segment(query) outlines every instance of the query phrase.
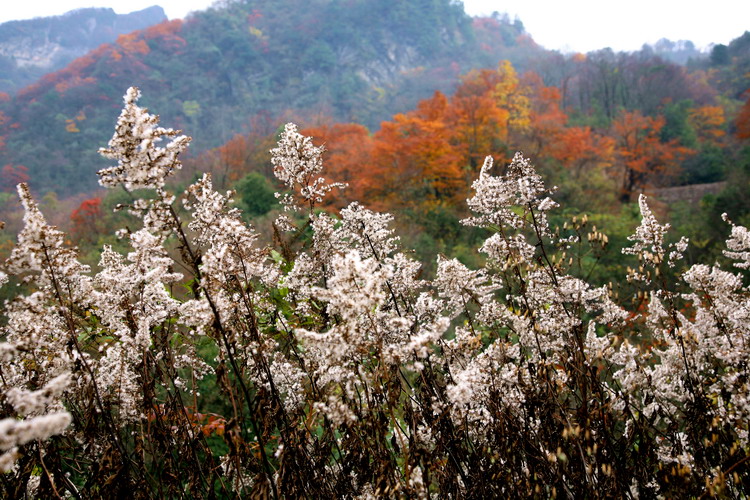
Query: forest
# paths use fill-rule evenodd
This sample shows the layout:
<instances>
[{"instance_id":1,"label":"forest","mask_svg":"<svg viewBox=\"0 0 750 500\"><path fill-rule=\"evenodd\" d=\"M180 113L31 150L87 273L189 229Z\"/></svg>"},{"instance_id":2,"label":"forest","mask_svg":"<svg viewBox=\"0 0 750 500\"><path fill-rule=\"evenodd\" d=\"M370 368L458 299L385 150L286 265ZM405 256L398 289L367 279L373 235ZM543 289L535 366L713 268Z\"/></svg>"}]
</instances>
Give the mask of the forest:
<instances>
[{"instance_id":1,"label":"forest","mask_svg":"<svg viewBox=\"0 0 750 500\"><path fill-rule=\"evenodd\" d=\"M745 497L750 490L750 287L750 32L705 54L686 42L663 41L636 52L599 51L565 55L538 47L520 22L501 16L469 18L455 2L287 1L228 1L181 21L169 21L118 38L16 93L0 95L0 296L0 495L9 498L270 498L680 497ZM375 4L383 14L357 30Z\"/></svg>"}]
</instances>

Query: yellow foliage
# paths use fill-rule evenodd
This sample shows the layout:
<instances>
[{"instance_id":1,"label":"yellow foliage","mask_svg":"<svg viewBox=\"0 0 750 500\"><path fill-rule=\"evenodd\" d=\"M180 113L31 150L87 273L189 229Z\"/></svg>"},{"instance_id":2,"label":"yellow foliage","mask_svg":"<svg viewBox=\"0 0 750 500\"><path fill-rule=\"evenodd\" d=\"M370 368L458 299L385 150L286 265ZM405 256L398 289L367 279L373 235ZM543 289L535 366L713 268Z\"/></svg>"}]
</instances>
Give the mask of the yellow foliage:
<instances>
[{"instance_id":1,"label":"yellow foliage","mask_svg":"<svg viewBox=\"0 0 750 500\"><path fill-rule=\"evenodd\" d=\"M66 119L66 131L70 133L79 133L80 131L77 126L74 119Z\"/></svg>"},{"instance_id":2,"label":"yellow foliage","mask_svg":"<svg viewBox=\"0 0 750 500\"><path fill-rule=\"evenodd\" d=\"M507 110L508 114L508 119L507 124L509 129L519 131L528 130L531 124L531 102L528 96L529 89L524 86L520 85L519 79L515 70L509 61L505 60L500 62L497 72L500 77L494 91L494 96L500 108Z\"/></svg>"},{"instance_id":3,"label":"yellow foliage","mask_svg":"<svg viewBox=\"0 0 750 500\"><path fill-rule=\"evenodd\" d=\"M689 122L694 128L698 136L701 141L710 140L715 140L725 135L725 131L721 128L725 125L725 118L724 109L720 106L702 106L704 107L695 108L690 111Z\"/></svg>"}]
</instances>

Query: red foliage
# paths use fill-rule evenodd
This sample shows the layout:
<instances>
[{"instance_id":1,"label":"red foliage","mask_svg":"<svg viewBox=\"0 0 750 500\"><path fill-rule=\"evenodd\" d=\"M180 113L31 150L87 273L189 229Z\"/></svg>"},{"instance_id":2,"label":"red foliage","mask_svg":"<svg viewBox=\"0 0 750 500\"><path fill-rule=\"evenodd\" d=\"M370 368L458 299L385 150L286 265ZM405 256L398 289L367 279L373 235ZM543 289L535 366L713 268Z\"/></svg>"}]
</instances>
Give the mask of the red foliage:
<instances>
[{"instance_id":1,"label":"red foliage","mask_svg":"<svg viewBox=\"0 0 750 500\"><path fill-rule=\"evenodd\" d=\"M101 207L102 198L98 197L84 200L78 208L73 211L70 217L72 223L71 234L78 238L88 238L93 234L97 233L99 228L102 214Z\"/></svg>"},{"instance_id":2,"label":"red foliage","mask_svg":"<svg viewBox=\"0 0 750 500\"><path fill-rule=\"evenodd\" d=\"M658 178L676 174L681 160L693 151L680 145L676 139L665 143L661 142L659 134L666 121L663 116L653 117L644 116L638 111L624 112L612 123L613 133L617 142L616 152L620 169L621 201L629 201L633 193L648 187Z\"/></svg>"},{"instance_id":3,"label":"red foliage","mask_svg":"<svg viewBox=\"0 0 750 500\"><path fill-rule=\"evenodd\" d=\"M10 118L0 110L0 151L2 151L5 147L7 130L4 126L8 124Z\"/></svg>"},{"instance_id":4,"label":"red foliage","mask_svg":"<svg viewBox=\"0 0 750 500\"><path fill-rule=\"evenodd\" d=\"M257 9L253 9L252 13L247 15L247 19L249 24L253 24L254 22L263 18L263 14Z\"/></svg>"},{"instance_id":5,"label":"red foliage","mask_svg":"<svg viewBox=\"0 0 750 500\"><path fill-rule=\"evenodd\" d=\"M748 98L744 105L741 109L735 123L736 125L736 134L739 139L750 139L750 89L744 93Z\"/></svg>"},{"instance_id":6,"label":"red foliage","mask_svg":"<svg viewBox=\"0 0 750 500\"><path fill-rule=\"evenodd\" d=\"M247 172L251 170L249 163L252 152L252 145L249 137L242 134L236 134L233 138L215 150L218 155L218 159L219 163L223 169L223 173L229 181L235 181Z\"/></svg>"},{"instance_id":7,"label":"red foliage","mask_svg":"<svg viewBox=\"0 0 750 500\"><path fill-rule=\"evenodd\" d=\"M176 35L182 30L182 20L174 20L164 22L142 30L125 35L121 35L114 44L104 44L85 55L76 59L63 69L43 76L39 81L18 91L16 97L21 100L32 101L54 88L59 92L63 93L72 88L93 83L92 73L100 61L110 60L115 63L116 72L109 75L113 77L121 76L125 72L130 73L144 71L147 67L138 59L150 51L147 41L153 39L159 39L159 46L167 50L176 50L186 45L185 40ZM130 56L128 66L121 69L123 56Z\"/></svg>"},{"instance_id":8,"label":"red foliage","mask_svg":"<svg viewBox=\"0 0 750 500\"><path fill-rule=\"evenodd\" d=\"M326 178L331 181L348 183L347 189L332 203L337 208L342 208L348 204L346 200L353 200L364 201L368 200L367 193L373 183L367 167L371 160L373 142L369 132L363 125L347 123L341 124L325 125L301 130L302 134L313 138L315 144L325 146L324 160L326 167Z\"/></svg>"}]
</instances>

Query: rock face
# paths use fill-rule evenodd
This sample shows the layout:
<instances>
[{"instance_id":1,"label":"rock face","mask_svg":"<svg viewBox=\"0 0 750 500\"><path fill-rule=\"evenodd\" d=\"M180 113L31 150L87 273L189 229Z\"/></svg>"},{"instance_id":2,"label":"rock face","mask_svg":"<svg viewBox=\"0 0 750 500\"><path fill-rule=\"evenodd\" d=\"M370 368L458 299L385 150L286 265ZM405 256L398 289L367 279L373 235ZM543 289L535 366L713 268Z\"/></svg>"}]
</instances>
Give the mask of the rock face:
<instances>
[{"instance_id":1,"label":"rock face","mask_svg":"<svg viewBox=\"0 0 750 500\"><path fill-rule=\"evenodd\" d=\"M0 25L0 91L12 92L32 82L44 74L62 68L71 61L104 43L112 42L120 35L150 26L166 20L166 16L162 8L157 5L127 14L118 15L110 8L89 8L75 10L59 16L39 18L28 20L7 22Z\"/></svg>"}]
</instances>

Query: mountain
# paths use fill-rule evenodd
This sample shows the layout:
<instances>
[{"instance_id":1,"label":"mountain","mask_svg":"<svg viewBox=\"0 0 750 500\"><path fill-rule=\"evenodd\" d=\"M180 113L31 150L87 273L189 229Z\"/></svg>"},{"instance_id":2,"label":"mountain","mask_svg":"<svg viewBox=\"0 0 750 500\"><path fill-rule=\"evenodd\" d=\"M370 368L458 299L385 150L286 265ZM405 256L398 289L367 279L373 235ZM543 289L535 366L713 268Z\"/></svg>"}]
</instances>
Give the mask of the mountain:
<instances>
[{"instance_id":1,"label":"mountain","mask_svg":"<svg viewBox=\"0 0 750 500\"><path fill-rule=\"evenodd\" d=\"M0 24L0 92L12 92L33 82L46 73L63 68L74 59L81 56L102 44L115 41L118 35L128 33L166 20L166 15L160 6L153 6L139 11L118 15L110 8L87 8L71 11L63 15L8 22Z\"/></svg>"},{"instance_id":2,"label":"mountain","mask_svg":"<svg viewBox=\"0 0 750 500\"><path fill-rule=\"evenodd\" d=\"M24 165L29 169L33 189L65 195L93 188L93 171L108 165L95 151L109 140L126 88L136 84L145 94L142 101L160 114L164 125L182 129L196 137L193 152L217 146L236 133L289 118L311 123L326 119L361 122L372 129L398 111L409 109L436 90L450 92L461 74L473 68L495 67L500 59L509 59L521 71L532 55L543 52L524 31L522 23L499 16L477 19L465 15L461 4L451 0L247 0L226 2L185 19L167 22L119 37L114 43L103 45L21 90L0 105L0 143L6 142L0 154L0 164Z\"/></svg>"}]
</instances>

